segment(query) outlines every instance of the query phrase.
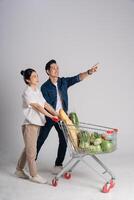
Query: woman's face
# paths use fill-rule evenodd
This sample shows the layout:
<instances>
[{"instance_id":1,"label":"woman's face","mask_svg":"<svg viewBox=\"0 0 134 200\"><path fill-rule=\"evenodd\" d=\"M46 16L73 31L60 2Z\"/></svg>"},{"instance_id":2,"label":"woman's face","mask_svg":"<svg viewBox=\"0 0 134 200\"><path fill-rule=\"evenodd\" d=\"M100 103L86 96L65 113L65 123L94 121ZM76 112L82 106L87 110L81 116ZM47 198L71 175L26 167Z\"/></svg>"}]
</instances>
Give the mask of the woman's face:
<instances>
[{"instance_id":1,"label":"woman's face","mask_svg":"<svg viewBox=\"0 0 134 200\"><path fill-rule=\"evenodd\" d=\"M38 74L36 72L32 72L32 73L29 80L26 81L30 84L28 85L32 85L37 86L39 82Z\"/></svg>"}]
</instances>

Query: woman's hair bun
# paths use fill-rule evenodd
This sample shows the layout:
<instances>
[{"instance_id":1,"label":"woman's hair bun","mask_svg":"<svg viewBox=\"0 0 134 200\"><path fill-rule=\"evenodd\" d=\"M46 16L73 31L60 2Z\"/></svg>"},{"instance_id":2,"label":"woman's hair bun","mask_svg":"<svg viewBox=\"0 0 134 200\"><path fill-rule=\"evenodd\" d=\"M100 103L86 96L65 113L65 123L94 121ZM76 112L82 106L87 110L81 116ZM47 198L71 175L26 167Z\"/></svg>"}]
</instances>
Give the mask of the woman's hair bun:
<instances>
[{"instance_id":1,"label":"woman's hair bun","mask_svg":"<svg viewBox=\"0 0 134 200\"><path fill-rule=\"evenodd\" d=\"M24 76L24 72L26 71L22 70L21 70L20 74L23 76Z\"/></svg>"}]
</instances>

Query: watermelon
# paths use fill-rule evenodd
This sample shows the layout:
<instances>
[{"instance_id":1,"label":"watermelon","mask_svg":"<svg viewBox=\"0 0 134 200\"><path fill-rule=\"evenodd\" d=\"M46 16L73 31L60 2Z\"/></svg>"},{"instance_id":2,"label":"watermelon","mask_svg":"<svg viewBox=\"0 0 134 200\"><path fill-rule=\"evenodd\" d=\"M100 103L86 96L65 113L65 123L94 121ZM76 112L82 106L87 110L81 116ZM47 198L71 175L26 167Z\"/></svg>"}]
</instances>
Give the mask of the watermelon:
<instances>
[{"instance_id":1,"label":"watermelon","mask_svg":"<svg viewBox=\"0 0 134 200\"><path fill-rule=\"evenodd\" d=\"M100 144L103 152L107 152L108 153L113 151L113 146L112 142L105 140L103 140L101 144Z\"/></svg>"}]
</instances>

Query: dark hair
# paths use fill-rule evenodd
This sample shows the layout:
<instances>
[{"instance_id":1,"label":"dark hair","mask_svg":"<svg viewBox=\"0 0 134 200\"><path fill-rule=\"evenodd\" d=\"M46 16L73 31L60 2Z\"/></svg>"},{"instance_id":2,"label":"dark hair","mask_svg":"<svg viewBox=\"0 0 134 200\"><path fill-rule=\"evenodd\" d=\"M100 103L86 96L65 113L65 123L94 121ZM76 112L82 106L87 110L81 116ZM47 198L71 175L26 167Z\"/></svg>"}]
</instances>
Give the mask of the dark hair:
<instances>
[{"instance_id":1,"label":"dark hair","mask_svg":"<svg viewBox=\"0 0 134 200\"><path fill-rule=\"evenodd\" d=\"M26 84L30 84L26 81L31 79L30 78L32 73L33 72L37 72L33 69L29 68L25 70L23 70L20 72L23 77Z\"/></svg>"},{"instance_id":2,"label":"dark hair","mask_svg":"<svg viewBox=\"0 0 134 200\"><path fill-rule=\"evenodd\" d=\"M46 72L48 70L50 70L50 65L52 64L56 64L56 60L53 59L51 60L46 64L45 68Z\"/></svg>"}]
</instances>

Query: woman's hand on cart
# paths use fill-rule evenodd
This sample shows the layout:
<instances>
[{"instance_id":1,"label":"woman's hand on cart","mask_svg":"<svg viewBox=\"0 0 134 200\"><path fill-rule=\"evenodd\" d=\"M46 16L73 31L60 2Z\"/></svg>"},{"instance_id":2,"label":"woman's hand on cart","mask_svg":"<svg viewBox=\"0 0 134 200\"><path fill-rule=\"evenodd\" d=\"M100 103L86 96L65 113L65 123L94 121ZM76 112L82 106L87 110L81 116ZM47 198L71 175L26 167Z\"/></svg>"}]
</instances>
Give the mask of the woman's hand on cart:
<instances>
[{"instance_id":1,"label":"woman's hand on cart","mask_svg":"<svg viewBox=\"0 0 134 200\"><path fill-rule=\"evenodd\" d=\"M52 121L57 122L61 121L60 120L58 116L53 116L52 119Z\"/></svg>"}]
</instances>

